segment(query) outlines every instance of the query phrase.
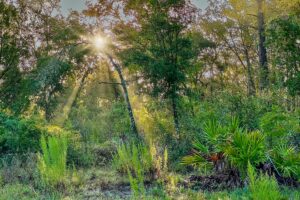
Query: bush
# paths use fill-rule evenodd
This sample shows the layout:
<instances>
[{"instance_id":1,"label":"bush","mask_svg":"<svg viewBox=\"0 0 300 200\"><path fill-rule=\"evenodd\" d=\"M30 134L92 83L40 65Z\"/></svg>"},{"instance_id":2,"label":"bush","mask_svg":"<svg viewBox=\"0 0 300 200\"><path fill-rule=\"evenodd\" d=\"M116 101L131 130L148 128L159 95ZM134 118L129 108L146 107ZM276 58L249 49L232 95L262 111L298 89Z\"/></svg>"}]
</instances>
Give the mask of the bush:
<instances>
[{"instance_id":1,"label":"bush","mask_svg":"<svg viewBox=\"0 0 300 200\"><path fill-rule=\"evenodd\" d=\"M53 186L58 186L61 184L63 184L66 176L67 169L66 169L67 147L67 138L63 135L59 136L51 136L46 139L44 136L41 139L41 144L42 154L38 154L38 168L40 172L42 179L46 185Z\"/></svg>"},{"instance_id":2,"label":"bush","mask_svg":"<svg viewBox=\"0 0 300 200\"><path fill-rule=\"evenodd\" d=\"M70 134L68 138L69 144L68 142L67 160L67 164L72 165L74 164L77 167L86 167L91 166L93 165L95 160L91 149L89 145L82 142L81 137L79 134L74 134L74 132L71 136Z\"/></svg>"},{"instance_id":3,"label":"bush","mask_svg":"<svg viewBox=\"0 0 300 200\"><path fill-rule=\"evenodd\" d=\"M300 180L300 156L299 152L297 152L295 148L284 145L279 145L281 146L276 147L271 154L271 157L277 170L284 176L288 177L292 177L297 179Z\"/></svg>"},{"instance_id":4,"label":"bush","mask_svg":"<svg viewBox=\"0 0 300 200\"><path fill-rule=\"evenodd\" d=\"M1 154L14 153L25 153L29 151L34 152L39 149L39 140L41 135L43 131L37 124L33 119L23 119L10 116L0 112L0 150Z\"/></svg>"},{"instance_id":5,"label":"bush","mask_svg":"<svg viewBox=\"0 0 300 200\"><path fill-rule=\"evenodd\" d=\"M280 193L279 187L274 177L270 177L267 175L259 175L258 177L255 171L249 161L247 171L248 171L249 183L249 187L251 194L252 199L255 200L278 200L282 198L282 196Z\"/></svg>"},{"instance_id":6,"label":"bush","mask_svg":"<svg viewBox=\"0 0 300 200\"><path fill-rule=\"evenodd\" d=\"M98 166L104 166L111 162L113 158L113 156L116 152L116 145L111 142L112 141L108 141L106 142L98 145L94 145L91 149L92 155L94 159L95 165Z\"/></svg>"},{"instance_id":7,"label":"bush","mask_svg":"<svg viewBox=\"0 0 300 200\"><path fill-rule=\"evenodd\" d=\"M276 107L271 111L266 113L261 117L260 122L260 128L267 137L268 147L271 148L275 147L276 145L281 144L284 142L288 143L293 140L294 140L294 136L300 131L299 120L297 114L291 113L287 113L283 110Z\"/></svg>"},{"instance_id":8,"label":"bush","mask_svg":"<svg viewBox=\"0 0 300 200\"><path fill-rule=\"evenodd\" d=\"M229 146L225 149L225 153L232 165L238 168L242 174L243 175L245 175L248 163L249 162L254 165L256 165L264 161L265 161L265 142L264 137L260 132L256 131L254 132L249 132L251 133L243 132L238 132L233 135L232 141Z\"/></svg>"},{"instance_id":9,"label":"bush","mask_svg":"<svg viewBox=\"0 0 300 200\"><path fill-rule=\"evenodd\" d=\"M228 95L228 91L224 91L216 94L212 96L211 102L204 102L208 106L202 112L206 112L212 113L211 115L218 119L222 122L230 120L231 116L235 116L238 117L241 123L245 129L251 130L255 130L259 128L259 118L265 113L271 110L271 105L272 105L270 101L272 101L271 97L249 97L245 96L240 93L232 94ZM274 104L275 106L275 101Z\"/></svg>"},{"instance_id":10,"label":"bush","mask_svg":"<svg viewBox=\"0 0 300 200\"><path fill-rule=\"evenodd\" d=\"M5 155L7 156L1 158L0 161L0 170L1 168L0 175L1 179L4 184L11 184L18 183L27 184L38 185L39 183L38 172L36 164L36 154L30 153L31 154L17 155Z\"/></svg>"},{"instance_id":11,"label":"bush","mask_svg":"<svg viewBox=\"0 0 300 200\"><path fill-rule=\"evenodd\" d=\"M224 150L229 144L231 136L234 134L241 131L239 124L239 118L233 117L230 122L227 126L223 126L218 122L214 119L204 124L203 132L203 136L201 138L201 142L199 139L195 139L193 143L193 154L186 156L182 159L182 164L195 166L203 168L204 167L205 169L213 165L217 171L222 170L225 166Z\"/></svg>"}]
</instances>

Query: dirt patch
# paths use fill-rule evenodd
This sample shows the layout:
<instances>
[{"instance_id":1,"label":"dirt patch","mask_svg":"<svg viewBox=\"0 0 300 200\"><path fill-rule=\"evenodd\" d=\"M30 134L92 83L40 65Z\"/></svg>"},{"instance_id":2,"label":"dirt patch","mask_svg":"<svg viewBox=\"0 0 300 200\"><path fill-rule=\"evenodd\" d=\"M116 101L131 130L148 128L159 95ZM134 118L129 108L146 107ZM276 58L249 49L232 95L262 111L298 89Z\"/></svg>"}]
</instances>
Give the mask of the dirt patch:
<instances>
[{"instance_id":1,"label":"dirt patch","mask_svg":"<svg viewBox=\"0 0 300 200\"><path fill-rule=\"evenodd\" d=\"M112 186L104 185L99 185L99 187L97 188L92 188L90 187L85 190L83 194L83 199L93 200L100 199L114 200L119 199L130 199L131 193L130 189L130 185L121 184L119 185L110 185Z\"/></svg>"},{"instance_id":2,"label":"dirt patch","mask_svg":"<svg viewBox=\"0 0 300 200\"><path fill-rule=\"evenodd\" d=\"M214 191L219 190L230 189L244 186L239 175L236 171L232 170L220 174L216 174L204 176L196 176L194 175L189 178L186 182L185 186L195 190L199 190Z\"/></svg>"}]
</instances>

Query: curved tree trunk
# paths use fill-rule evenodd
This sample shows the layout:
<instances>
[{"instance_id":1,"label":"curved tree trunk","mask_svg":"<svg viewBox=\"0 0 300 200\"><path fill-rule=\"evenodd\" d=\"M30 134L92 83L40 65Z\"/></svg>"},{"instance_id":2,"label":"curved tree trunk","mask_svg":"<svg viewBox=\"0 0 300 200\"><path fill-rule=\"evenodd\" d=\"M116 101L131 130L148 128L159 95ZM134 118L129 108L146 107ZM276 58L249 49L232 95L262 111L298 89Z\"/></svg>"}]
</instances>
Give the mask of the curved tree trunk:
<instances>
[{"instance_id":1,"label":"curved tree trunk","mask_svg":"<svg viewBox=\"0 0 300 200\"><path fill-rule=\"evenodd\" d=\"M122 70L119 64L115 62L113 58L109 55L107 55L109 59L109 60L112 64L116 70L119 76L121 82L122 90L123 88L124 98L126 103L129 116L130 117L131 129L133 133L137 139L140 139L140 136L139 136L135 120L132 107L130 101L128 92L127 88L127 84L123 76Z\"/></svg>"}]
</instances>

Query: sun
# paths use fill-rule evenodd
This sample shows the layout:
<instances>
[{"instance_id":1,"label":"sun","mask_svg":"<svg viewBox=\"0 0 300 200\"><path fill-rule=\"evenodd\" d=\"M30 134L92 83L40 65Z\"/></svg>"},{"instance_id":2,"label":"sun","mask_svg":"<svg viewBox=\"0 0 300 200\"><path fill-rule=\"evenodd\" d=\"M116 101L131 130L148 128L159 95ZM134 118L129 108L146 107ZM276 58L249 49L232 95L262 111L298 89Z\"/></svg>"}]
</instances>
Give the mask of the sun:
<instances>
[{"instance_id":1,"label":"sun","mask_svg":"<svg viewBox=\"0 0 300 200\"><path fill-rule=\"evenodd\" d=\"M93 43L94 45L98 50L102 50L106 47L107 43L106 37L105 39L103 36L96 36L95 38L94 36Z\"/></svg>"}]
</instances>

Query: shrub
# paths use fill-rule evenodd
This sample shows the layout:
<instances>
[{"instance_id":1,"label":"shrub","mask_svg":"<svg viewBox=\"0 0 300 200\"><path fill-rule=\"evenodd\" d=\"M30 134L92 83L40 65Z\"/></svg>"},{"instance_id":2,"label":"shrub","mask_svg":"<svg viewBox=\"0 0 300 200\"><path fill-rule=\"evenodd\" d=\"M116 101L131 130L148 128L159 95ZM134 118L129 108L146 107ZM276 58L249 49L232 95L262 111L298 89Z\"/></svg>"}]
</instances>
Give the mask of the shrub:
<instances>
[{"instance_id":1,"label":"shrub","mask_svg":"<svg viewBox=\"0 0 300 200\"><path fill-rule=\"evenodd\" d=\"M282 198L281 193L280 195L279 187L274 177L269 177L268 175L264 175L260 174L258 177L255 171L249 161L247 169L249 181L249 187L251 194L252 199L255 200L278 200Z\"/></svg>"},{"instance_id":2,"label":"shrub","mask_svg":"<svg viewBox=\"0 0 300 200\"><path fill-rule=\"evenodd\" d=\"M194 150L193 155L187 156L183 158L182 163L185 164L197 166L202 166L202 167L207 164L207 162L211 161L210 158L212 156L217 156L222 154L222 147L226 138L226 132L224 128L222 127L220 123L213 119L208 122L204 124L203 133L203 137L202 141L201 141L197 139L193 142L193 146Z\"/></svg>"},{"instance_id":3,"label":"shrub","mask_svg":"<svg viewBox=\"0 0 300 200\"><path fill-rule=\"evenodd\" d=\"M67 139L65 136L61 135L62 136L51 136L46 139L43 135L41 139L41 144L42 154L38 154L38 168L40 172L42 179L44 183L50 186L59 186L59 184L63 184L66 174L67 169L66 168L67 145Z\"/></svg>"},{"instance_id":4,"label":"shrub","mask_svg":"<svg viewBox=\"0 0 300 200\"><path fill-rule=\"evenodd\" d=\"M29 151L32 152L39 150L39 141L40 137L43 132L43 130L37 126L37 123L32 119L23 119L10 116L0 112L0 150L1 154L10 153L25 153Z\"/></svg>"},{"instance_id":5,"label":"shrub","mask_svg":"<svg viewBox=\"0 0 300 200\"><path fill-rule=\"evenodd\" d=\"M0 161L0 170L1 168L0 175L1 179L4 184L11 184L18 183L27 184L38 185L39 182L37 166L36 165L36 154L32 153L28 154L20 155L7 155L1 158Z\"/></svg>"},{"instance_id":6,"label":"shrub","mask_svg":"<svg viewBox=\"0 0 300 200\"><path fill-rule=\"evenodd\" d=\"M271 152L271 157L277 170L284 176L296 178L300 180L300 154L296 150L294 147L290 147L286 145L281 145L277 147L276 147L272 153Z\"/></svg>"},{"instance_id":7,"label":"shrub","mask_svg":"<svg viewBox=\"0 0 300 200\"><path fill-rule=\"evenodd\" d=\"M135 143L129 144L123 143L119 145L117 149L117 153L113 156L113 164L114 166L119 172L126 173L128 169L132 170L137 168L143 166L143 171L148 172L151 170L152 158L149 151L145 145L137 144L133 144Z\"/></svg>"},{"instance_id":8,"label":"shrub","mask_svg":"<svg viewBox=\"0 0 300 200\"><path fill-rule=\"evenodd\" d=\"M211 102L208 102L208 106L207 111L213 111L213 116L217 117L220 121L225 121L229 120L231 116L237 116L244 127L249 130L254 130L259 128L259 119L263 114L271 109L270 103L271 99L270 97L249 97L245 96L240 93L234 93L230 92L230 95L228 95L229 91L225 91L214 94L211 98Z\"/></svg>"},{"instance_id":9,"label":"shrub","mask_svg":"<svg viewBox=\"0 0 300 200\"><path fill-rule=\"evenodd\" d=\"M232 165L238 168L242 174L244 176L247 168L248 161L249 162L254 165L256 165L264 161L265 161L265 142L264 137L260 132L256 131L248 133L246 132L238 132L234 134L232 138L232 142L230 144L225 150L225 154L228 158Z\"/></svg>"},{"instance_id":10,"label":"shrub","mask_svg":"<svg viewBox=\"0 0 300 200\"><path fill-rule=\"evenodd\" d=\"M239 124L239 119L234 116L227 126L223 126L215 120L211 120L207 123L204 124L203 133L204 133L201 141L197 138L193 143L193 154L186 156L182 159L182 164L195 166L203 168L204 167L205 169L210 167L213 165L216 170L222 170L224 167L224 149L229 143L229 139L231 135L237 132L241 131Z\"/></svg>"},{"instance_id":11,"label":"shrub","mask_svg":"<svg viewBox=\"0 0 300 200\"><path fill-rule=\"evenodd\" d=\"M95 158L94 157L92 153L91 144L89 145L83 142L80 134L72 132L72 133L67 135L68 141L67 161L67 164L72 165L74 164L77 167L85 167L92 166L94 163Z\"/></svg>"},{"instance_id":12,"label":"shrub","mask_svg":"<svg viewBox=\"0 0 300 200\"><path fill-rule=\"evenodd\" d=\"M270 112L265 113L260 120L260 128L267 137L268 144L269 148L272 148L277 145L282 143L284 141L288 142L294 135L300 131L299 120L296 114L291 113L287 113L282 110L278 108L272 108L274 109Z\"/></svg>"},{"instance_id":13,"label":"shrub","mask_svg":"<svg viewBox=\"0 0 300 200\"><path fill-rule=\"evenodd\" d=\"M91 150L92 154L93 157L95 161L94 161L96 166L104 166L111 162L113 158L113 156L116 152L116 146L113 142L109 141L106 142L101 144L100 144L92 146Z\"/></svg>"},{"instance_id":14,"label":"shrub","mask_svg":"<svg viewBox=\"0 0 300 200\"><path fill-rule=\"evenodd\" d=\"M151 141L149 146L141 144L137 144L133 143L129 144L122 144L117 148L117 152L113 158L113 163L116 169L121 172L128 174L129 179L134 198L140 198L145 196L145 188L144 186L145 176L151 176L148 178L154 178L156 179L161 178L165 178L166 173L167 171L168 153L166 149L164 150L162 156L158 151Z\"/></svg>"}]
</instances>

